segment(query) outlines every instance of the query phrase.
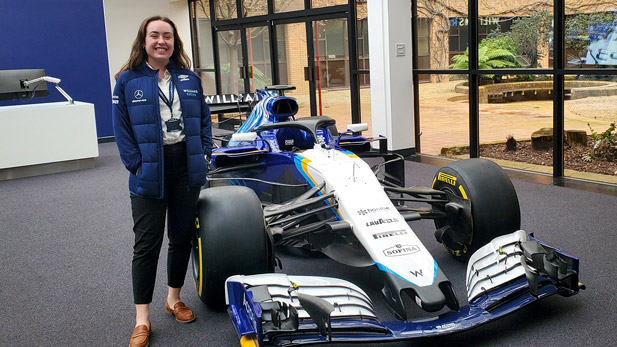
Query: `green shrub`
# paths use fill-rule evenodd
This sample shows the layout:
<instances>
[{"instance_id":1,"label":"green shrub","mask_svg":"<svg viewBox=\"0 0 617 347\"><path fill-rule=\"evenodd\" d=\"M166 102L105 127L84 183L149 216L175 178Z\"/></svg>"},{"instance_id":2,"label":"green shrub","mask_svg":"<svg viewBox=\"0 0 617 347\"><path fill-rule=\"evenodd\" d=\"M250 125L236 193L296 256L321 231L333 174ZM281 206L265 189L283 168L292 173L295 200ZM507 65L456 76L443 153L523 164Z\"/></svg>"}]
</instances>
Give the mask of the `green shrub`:
<instances>
[{"instance_id":1,"label":"green shrub","mask_svg":"<svg viewBox=\"0 0 617 347\"><path fill-rule=\"evenodd\" d=\"M592 158L597 157L603 157L608 160L612 160L617 158L617 132L615 132L616 126L614 121L604 132L600 133L596 132L588 122L588 125L591 131L591 135L594 140L593 152Z\"/></svg>"}]
</instances>

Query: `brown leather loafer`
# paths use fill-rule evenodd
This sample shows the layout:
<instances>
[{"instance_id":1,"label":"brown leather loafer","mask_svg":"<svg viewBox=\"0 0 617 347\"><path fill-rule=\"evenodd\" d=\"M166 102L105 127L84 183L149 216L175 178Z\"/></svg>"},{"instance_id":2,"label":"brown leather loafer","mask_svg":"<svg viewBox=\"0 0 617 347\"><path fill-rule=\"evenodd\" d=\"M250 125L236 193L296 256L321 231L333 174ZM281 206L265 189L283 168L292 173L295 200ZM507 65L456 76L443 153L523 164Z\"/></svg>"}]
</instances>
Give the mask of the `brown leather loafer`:
<instances>
[{"instance_id":1,"label":"brown leather loafer","mask_svg":"<svg viewBox=\"0 0 617 347\"><path fill-rule=\"evenodd\" d=\"M145 325L140 325L135 328L133 332L129 343L129 347L148 347L149 343L150 329Z\"/></svg>"},{"instance_id":2,"label":"brown leather loafer","mask_svg":"<svg viewBox=\"0 0 617 347\"><path fill-rule=\"evenodd\" d=\"M193 313L184 303L180 301L175 304L173 310L168 304L166 300L166 312L174 315L177 321L183 323L189 323L194 321L195 317Z\"/></svg>"}]
</instances>

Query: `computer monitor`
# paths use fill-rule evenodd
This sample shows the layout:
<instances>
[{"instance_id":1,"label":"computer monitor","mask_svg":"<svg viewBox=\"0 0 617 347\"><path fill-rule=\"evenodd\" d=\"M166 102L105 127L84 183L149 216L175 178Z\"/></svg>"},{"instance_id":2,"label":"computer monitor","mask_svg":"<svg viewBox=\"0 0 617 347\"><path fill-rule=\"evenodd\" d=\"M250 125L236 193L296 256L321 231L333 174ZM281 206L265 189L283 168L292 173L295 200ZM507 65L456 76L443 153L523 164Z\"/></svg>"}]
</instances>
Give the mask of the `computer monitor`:
<instances>
[{"instance_id":1,"label":"computer monitor","mask_svg":"<svg viewBox=\"0 0 617 347\"><path fill-rule=\"evenodd\" d=\"M45 72L44 69L20 69L16 70L0 70L0 100L29 99L36 97L43 97L48 96L47 82L42 81L28 86L23 86L23 81L30 80L45 76Z\"/></svg>"}]
</instances>

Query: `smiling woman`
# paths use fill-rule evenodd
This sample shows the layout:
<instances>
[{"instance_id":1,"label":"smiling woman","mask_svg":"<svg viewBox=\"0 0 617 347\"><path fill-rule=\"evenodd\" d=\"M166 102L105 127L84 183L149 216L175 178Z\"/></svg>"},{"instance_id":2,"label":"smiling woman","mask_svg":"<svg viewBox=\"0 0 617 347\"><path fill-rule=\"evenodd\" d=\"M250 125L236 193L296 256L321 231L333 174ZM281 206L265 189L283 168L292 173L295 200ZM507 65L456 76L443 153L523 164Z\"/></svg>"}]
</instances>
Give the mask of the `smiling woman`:
<instances>
[{"instance_id":1,"label":"smiling woman","mask_svg":"<svg viewBox=\"0 0 617 347\"><path fill-rule=\"evenodd\" d=\"M159 70L159 77L164 77L165 67L167 64L174 51L174 30L170 24L161 20L157 20L149 23L146 28L147 35L145 39L144 48L148 57L147 62L152 67Z\"/></svg>"},{"instance_id":2,"label":"smiling woman","mask_svg":"<svg viewBox=\"0 0 617 347\"><path fill-rule=\"evenodd\" d=\"M129 172L129 187L135 237L132 270L133 293L136 310L136 322L129 346L136 347L149 346L150 329L149 308L153 297L158 259L163 239L166 221L169 246L167 262L168 292L164 309L182 323L195 321L194 313L180 300L180 292L185 280L191 248L191 239L194 229L195 212L200 191L206 180L207 169L206 158L212 153L210 109L205 102L200 78L190 70L190 62L173 22L166 17L154 16L143 21L133 45L129 61L125 64L119 74L114 92L112 114L116 141L123 164Z\"/></svg>"}]
</instances>

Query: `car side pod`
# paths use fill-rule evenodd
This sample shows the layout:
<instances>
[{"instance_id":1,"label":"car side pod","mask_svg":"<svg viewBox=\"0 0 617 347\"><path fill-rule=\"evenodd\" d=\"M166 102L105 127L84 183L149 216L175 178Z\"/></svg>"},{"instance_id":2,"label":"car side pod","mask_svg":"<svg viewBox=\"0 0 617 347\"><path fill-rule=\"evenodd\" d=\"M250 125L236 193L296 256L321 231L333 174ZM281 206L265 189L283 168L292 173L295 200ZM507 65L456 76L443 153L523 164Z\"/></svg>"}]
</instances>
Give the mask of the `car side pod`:
<instances>
[{"instance_id":1,"label":"car side pod","mask_svg":"<svg viewBox=\"0 0 617 347\"><path fill-rule=\"evenodd\" d=\"M341 279L309 276L289 276L279 273L229 277L226 282L226 301L229 306L228 311L243 346L286 346L323 343L352 342L383 342L449 334L471 329L502 317L537 301L555 294L570 296L577 294L585 286L578 282L579 260L536 239L532 235L520 230L494 239L471 256L467 269L466 286L469 304L456 311L450 311L434 317L413 320L381 322L377 318L370 298L357 286Z\"/></svg>"}]
</instances>

